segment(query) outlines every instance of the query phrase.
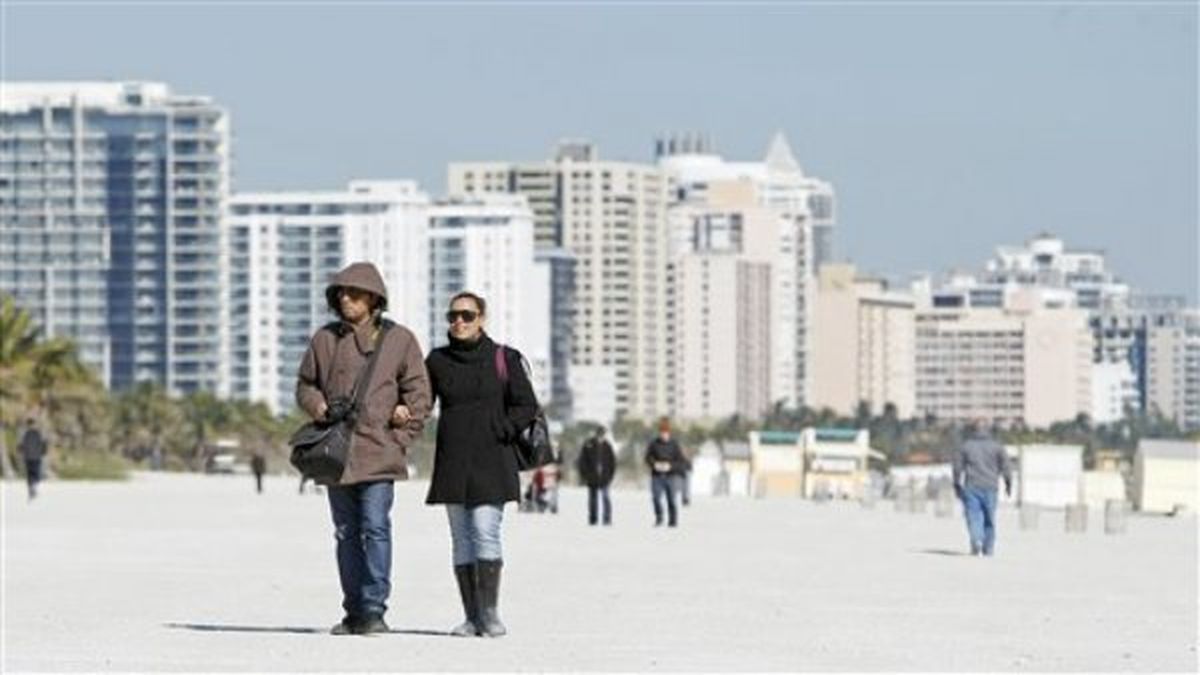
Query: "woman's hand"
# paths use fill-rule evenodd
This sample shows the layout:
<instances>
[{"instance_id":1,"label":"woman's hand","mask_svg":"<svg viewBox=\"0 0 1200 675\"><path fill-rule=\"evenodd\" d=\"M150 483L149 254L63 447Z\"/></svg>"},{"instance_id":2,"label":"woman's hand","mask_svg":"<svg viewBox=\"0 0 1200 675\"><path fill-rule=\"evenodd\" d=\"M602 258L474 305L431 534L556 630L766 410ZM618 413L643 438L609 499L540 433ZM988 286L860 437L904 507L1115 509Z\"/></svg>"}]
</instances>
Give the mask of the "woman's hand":
<instances>
[{"instance_id":1,"label":"woman's hand","mask_svg":"<svg viewBox=\"0 0 1200 675\"><path fill-rule=\"evenodd\" d=\"M408 420L413 419L413 413L408 411L408 406L402 404L397 406L395 411L391 411L391 426L403 426L408 424Z\"/></svg>"}]
</instances>

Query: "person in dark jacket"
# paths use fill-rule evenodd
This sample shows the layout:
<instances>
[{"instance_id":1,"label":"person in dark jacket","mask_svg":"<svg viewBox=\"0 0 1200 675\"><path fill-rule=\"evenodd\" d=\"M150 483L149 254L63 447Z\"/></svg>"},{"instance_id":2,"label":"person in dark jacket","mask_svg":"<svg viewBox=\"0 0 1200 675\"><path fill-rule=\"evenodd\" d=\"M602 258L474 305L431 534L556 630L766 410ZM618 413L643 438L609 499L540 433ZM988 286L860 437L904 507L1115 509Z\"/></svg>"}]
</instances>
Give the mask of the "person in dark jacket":
<instances>
[{"instance_id":1,"label":"person in dark jacket","mask_svg":"<svg viewBox=\"0 0 1200 675\"><path fill-rule=\"evenodd\" d=\"M37 487L42 478L42 466L48 445L44 436L37 427L35 418L29 417L26 422L26 428L21 437L18 446L25 468L27 482L28 500L32 500L37 497Z\"/></svg>"},{"instance_id":2,"label":"person in dark jacket","mask_svg":"<svg viewBox=\"0 0 1200 675\"><path fill-rule=\"evenodd\" d=\"M669 419L663 417L659 423L659 434L647 447L644 459L651 473L651 490L655 516L655 526L661 526L663 522L663 501L665 497L669 527L676 527L678 522L678 512L675 496L676 477L681 474L686 460L678 443L672 437Z\"/></svg>"},{"instance_id":3,"label":"person in dark jacket","mask_svg":"<svg viewBox=\"0 0 1200 675\"><path fill-rule=\"evenodd\" d=\"M507 633L497 611L502 564L501 529L504 505L521 497L514 443L518 433L533 421L539 408L519 351L495 343L484 331L487 307L483 297L464 292L452 297L446 317L449 324L449 344L432 351L426 360L435 399L439 404L435 455L427 503L446 505L452 541L453 565L466 620L451 631L454 635L498 637ZM498 371L498 359L504 359L508 377L503 382Z\"/></svg>"},{"instance_id":4,"label":"person in dark jacket","mask_svg":"<svg viewBox=\"0 0 1200 675\"><path fill-rule=\"evenodd\" d=\"M598 425L593 435L584 443L577 461L577 469L582 481L588 487L588 524L594 526L600 520L606 526L611 525L611 504L609 490L615 474L616 458L612 446L605 438L605 428ZM598 511L602 511L602 516L598 520Z\"/></svg>"},{"instance_id":5,"label":"person in dark jacket","mask_svg":"<svg viewBox=\"0 0 1200 675\"><path fill-rule=\"evenodd\" d=\"M328 420L350 407L355 383L374 351L379 352L370 381L365 383L362 409L358 411L346 465L340 479L327 490L335 529L337 557L345 617L330 631L336 635L381 633L389 630L384 620L390 588L391 554L391 530L390 517L395 481L407 479L406 448L419 435L432 403L421 347L412 332L381 317L387 306L387 291L379 271L370 263L358 262L339 272L325 291L329 308L341 319L316 331L300 366L296 391L298 405L314 420Z\"/></svg>"},{"instance_id":6,"label":"person in dark jacket","mask_svg":"<svg viewBox=\"0 0 1200 675\"><path fill-rule=\"evenodd\" d=\"M1011 496L1012 481L1011 468L1004 446L990 436L987 430L988 423L987 419L977 419L971 425L968 436L954 456L952 471L955 492L963 503L972 555L992 556L995 539L995 512L997 501L997 482L1002 479L1004 483L1006 494Z\"/></svg>"},{"instance_id":7,"label":"person in dark jacket","mask_svg":"<svg viewBox=\"0 0 1200 675\"><path fill-rule=\"evenodd\" d=\"M263 478L266 471L266 460L264 456L261 452L255 452L252 457L251 462L251 466L252 472L255 478L256 486L256 492L260 494L263 492Z\"/></svg>"}]
</instances>

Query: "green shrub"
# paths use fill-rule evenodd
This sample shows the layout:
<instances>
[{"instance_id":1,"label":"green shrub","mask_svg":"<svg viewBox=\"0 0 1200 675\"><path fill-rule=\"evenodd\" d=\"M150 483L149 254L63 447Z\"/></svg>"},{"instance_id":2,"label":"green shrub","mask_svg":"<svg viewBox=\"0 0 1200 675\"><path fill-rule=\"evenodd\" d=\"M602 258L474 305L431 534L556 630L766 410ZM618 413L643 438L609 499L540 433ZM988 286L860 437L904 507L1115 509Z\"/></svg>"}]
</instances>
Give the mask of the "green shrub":
<instances>
[{"instance_id":1,"label":"green shrub","mask_svg":"<svg viewBox=\"0 0 1200 675\"><path fill-rule=\"evenodd\" d=\"M74 453L58 458L54 465L55 474L62 480L125 480L129 478L130 467L128 461L118 455L109 453L85 452Z\"/></svg>"}]
</instances>

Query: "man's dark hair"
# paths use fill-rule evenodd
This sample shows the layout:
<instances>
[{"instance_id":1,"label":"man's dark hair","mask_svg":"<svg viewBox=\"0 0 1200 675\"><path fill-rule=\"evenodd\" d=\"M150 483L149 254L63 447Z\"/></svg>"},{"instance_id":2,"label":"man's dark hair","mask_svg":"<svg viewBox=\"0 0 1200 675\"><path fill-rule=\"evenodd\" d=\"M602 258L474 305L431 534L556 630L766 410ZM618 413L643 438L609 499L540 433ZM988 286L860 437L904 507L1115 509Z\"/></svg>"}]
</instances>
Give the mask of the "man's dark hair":
<instances>
[{"instance_id":1,"label":"man's dark hair","mask_svg":"<svg viewBox=\"0 0 1200 675\"><path fill-rule=\"evenodd\" d=\"M472 301L481 316L486 316L487 313L486 308L487 303L483 298L476 294L468 291L463 291L453 296L450 301L449 305L453 306L453 303L461 299L468 299Z\"/></svg>"}]
</instances>

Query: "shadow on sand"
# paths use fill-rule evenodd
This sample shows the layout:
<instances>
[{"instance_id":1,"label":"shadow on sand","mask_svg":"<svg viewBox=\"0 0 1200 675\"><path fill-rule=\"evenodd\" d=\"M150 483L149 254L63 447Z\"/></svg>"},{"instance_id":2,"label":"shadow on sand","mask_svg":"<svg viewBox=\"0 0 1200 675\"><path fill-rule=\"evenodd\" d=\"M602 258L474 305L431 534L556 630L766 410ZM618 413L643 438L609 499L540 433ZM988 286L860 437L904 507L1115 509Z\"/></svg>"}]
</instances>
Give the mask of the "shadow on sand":
<instances>
[{"instance_id":1,"label":"shadow on sand","mask_svg":"<svg viewBox=\"0 0 1200 675\"><path fill-rule=\"evenodd\" d=\"M328 628L294 626L258 626L223 624L212 624L171 622L163 625L167 628L202 632L259 633L279 633L290 634L323 635L329 634ZM450 632L420 629L394 629L389 630L390 634L414 635L444 637L452 637Z\"/></svg>"},{"instance_id":2,"label":"shadow on sand","mask_svg":"<svg viewBox=\"0 0 1200 675\"><path fill-rule=\"evenodd\" d=\"M967 553L958 550L946 549L919 549L912 552L931 555L952 556L967 556Z\"/></svg>"}]
</instances>

